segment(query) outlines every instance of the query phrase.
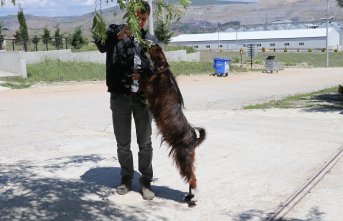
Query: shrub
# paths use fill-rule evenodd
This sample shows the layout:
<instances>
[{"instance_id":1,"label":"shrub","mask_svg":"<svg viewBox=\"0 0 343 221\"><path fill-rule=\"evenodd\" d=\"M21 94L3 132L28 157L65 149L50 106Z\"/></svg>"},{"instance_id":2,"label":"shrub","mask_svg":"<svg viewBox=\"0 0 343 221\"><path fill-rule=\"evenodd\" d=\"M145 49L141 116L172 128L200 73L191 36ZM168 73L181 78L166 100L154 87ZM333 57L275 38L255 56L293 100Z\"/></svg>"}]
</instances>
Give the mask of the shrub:
<instances>
[{"instance_id":1,"label":"shrub","mask_svg":"<svg viewBox=\"0 0 343 221\"><path fill-rule=\"evenodd\" d=\"M310 48L308 48L308 52L312 52L312 49Z\"/></svg>"},{"instance_id":2,"label":"shrub","mask_svg":"<svg viewBox=\"0 0 343 221\"><path fill-rule=\"evenodd\" d=\"M338 51L338 49L334 49L334 52L337 53Z\"/></svg>"},{"instance_id":3,"label":"shrub","mask_svg":"<svg viewBox=\"0 0 343 221\"><path fill-rule=\"evenodd\" d=\"M326 52L326 49L324 48L322 48L321 52Z\"/></svg>"},{"instance_id":4,"label":"shrub","mask_svg":"<svg viewBox=\"0 0 343 221\"><path fill-rule=\"evenodd\" d=\"M262 64L265 63L261 60L255 60L255 64Z\"/></svg>"},{"instance_id":5,"label":"shrub","mask_svg":"<svg viewBox=\"0 0 343 221\"><path fill-rule=\"evenodd\" d=\"M262 47L262 52L265 52L266 50L266 48L264 47Z\"/></svg>"},{"instance_id":6,"label":"shrub","mask_svg":"<svg viewBox=\"0 0 343 221\"><path fill-rule=\"evenodd\" d=\"M288 50L286 46L284 49L284 52L288 52Z\"/></svg>"},{"instance_id":7,"label":"shrub","mask_svg":"<svg viewBox=\"0 0 343 221\"><path fill-rule=\"evenodd\" d=\"M239 63L240 62L240 58L239 57L235 57L232 59L232 63Z\"/></svg>"}]
</instances>

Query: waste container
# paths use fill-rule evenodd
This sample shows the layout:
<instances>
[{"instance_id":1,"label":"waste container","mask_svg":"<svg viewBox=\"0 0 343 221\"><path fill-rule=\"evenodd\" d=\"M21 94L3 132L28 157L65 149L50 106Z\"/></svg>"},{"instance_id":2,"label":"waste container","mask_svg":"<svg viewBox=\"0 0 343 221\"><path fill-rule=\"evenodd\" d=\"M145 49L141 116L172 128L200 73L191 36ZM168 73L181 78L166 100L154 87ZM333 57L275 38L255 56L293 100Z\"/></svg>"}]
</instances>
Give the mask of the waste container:
<instances>
[{"instance_id":1,"label":"waste container","mask_svg":"<svg viewBox=\"0 0 343 221\"><path fill-rule=\"evenodd\" d=\"M228 76L229 70L229 65L231 61L231 59L227 58L214 58L214 62L213 66L214 70L214 75L221 76Z\"/></svg>"},{"instance_id":2,"label":"waste container","mask_svg":"<svg viewBox=\"0 0 343 221\"><path fill-rule=\"evenodd\" d=\"M275 60L275 56L268 56L265 61L265 68L263 72L267 72L274 73L272 72L277 71L278 73L279 69L278 64Z\"/></svg>"}]
</instances>

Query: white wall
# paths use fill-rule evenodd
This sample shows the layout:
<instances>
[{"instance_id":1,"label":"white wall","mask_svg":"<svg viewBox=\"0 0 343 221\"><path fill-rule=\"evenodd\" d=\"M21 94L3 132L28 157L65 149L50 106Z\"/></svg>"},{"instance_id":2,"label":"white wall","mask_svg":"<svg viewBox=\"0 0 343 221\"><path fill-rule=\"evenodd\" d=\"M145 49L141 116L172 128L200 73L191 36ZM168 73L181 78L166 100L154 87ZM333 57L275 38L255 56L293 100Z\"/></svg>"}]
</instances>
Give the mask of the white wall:
<instances>
[{"instance_id":1,"label":"white wall","mask_svg":"<svg viewBox=\"0 0 343 221\"><path fill-rule=\"evenodd\" d=\"M0 70L14 74L25 78L27 77L26 60L25 62L24 52L20 52L16 51L14 52L0 51Z\"/></svg>"},{"instance_id":2,"label":"white wall","mask_svg":"<svg viewBox=\"0 0 343 221\"><path fill-rule=\"evenodd\" d=\"M26 64L38 63L46 59L57 59L63 61L88 62L100 63L105 64L106 60L106 54L96 51L84 52L72 53L70 49L65 50L44 51L34 52L27 52L17 51L13 52L3 51L0 52L0 70L8 72L25 77L27 77ZM181 50L177 51L166 52L167 61L171 61L200 62L200 52L193 53L187 54L185 50Z\"/></svg>"}]
</instances>

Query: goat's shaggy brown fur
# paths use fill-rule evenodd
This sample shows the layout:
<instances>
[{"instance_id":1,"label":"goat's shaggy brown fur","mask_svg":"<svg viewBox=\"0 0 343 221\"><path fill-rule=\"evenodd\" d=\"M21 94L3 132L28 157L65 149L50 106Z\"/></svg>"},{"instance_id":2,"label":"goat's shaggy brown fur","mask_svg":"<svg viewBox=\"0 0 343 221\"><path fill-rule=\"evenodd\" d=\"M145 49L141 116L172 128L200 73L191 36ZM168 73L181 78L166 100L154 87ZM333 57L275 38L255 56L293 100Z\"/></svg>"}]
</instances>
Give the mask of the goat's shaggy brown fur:
<instances>
[{"instance_id":1,"label":"goat's shaggy brown fur","mask_svg":"<svg viewBox=\"0 0 343 221\"><path fill-rule=\"evenodd\" d=\"M146 76L142 75L140 81L140 87L144 92L148 100L151 112L164 141L169 144L171 149L169 154L173 159L181 175L189 184L191 189L196 189L197 185L196 178L194 171L195 149L205 138L205 129L193 127L187 120L182 110L183 108L183 99L174 76L170 70L169 65L163 52L161 47L154 45L150 47L148 52L154 68L154 73L150 76ZM195 130L198 130L200 135L198 138Z\"/></svg>"}]
</instances>

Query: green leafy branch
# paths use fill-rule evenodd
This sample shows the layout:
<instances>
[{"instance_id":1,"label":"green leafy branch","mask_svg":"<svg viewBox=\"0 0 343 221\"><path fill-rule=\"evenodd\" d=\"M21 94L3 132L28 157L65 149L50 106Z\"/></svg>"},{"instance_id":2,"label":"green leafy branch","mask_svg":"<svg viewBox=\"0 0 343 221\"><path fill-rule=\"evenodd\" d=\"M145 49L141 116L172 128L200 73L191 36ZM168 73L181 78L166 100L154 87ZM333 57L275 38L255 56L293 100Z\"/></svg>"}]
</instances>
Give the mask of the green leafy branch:
<instances>
[{"instance_id":1,"label":"green leafy branch","mask_svg":"<svg viewBox=\"0 0 343 221\"><path fill-rule=\"evenodd\" d=\"M178 4L174 4L168 0L156 0L154 7L154 11L155 15L159 21L166 19L166 22L171 22L174 20L178 21L186 8L190 4L190 0L178 0ZM139 22L136 13L139 9L144 8L140 0L117 0L117 2L121 11L125 11L123 18L126 22L128 26L128 31L136 38L138 42L143 43L139 28ZM92 32L100 41L104 42L106 39L106 24L101 14L101 8L99 9L96 8L93 20ZM102 0L98 0L100 7L102 2L103 1L108 4L110 1L113 2L113 0ZM166 12L166 14L163 13Z\"/></svg>"}]
</instances>

